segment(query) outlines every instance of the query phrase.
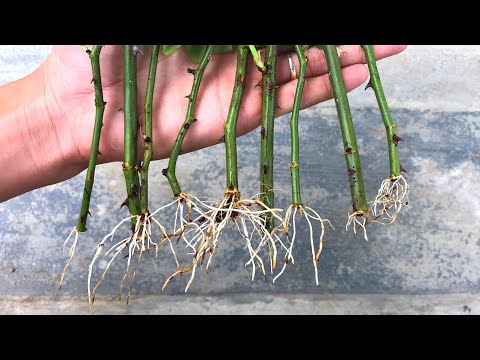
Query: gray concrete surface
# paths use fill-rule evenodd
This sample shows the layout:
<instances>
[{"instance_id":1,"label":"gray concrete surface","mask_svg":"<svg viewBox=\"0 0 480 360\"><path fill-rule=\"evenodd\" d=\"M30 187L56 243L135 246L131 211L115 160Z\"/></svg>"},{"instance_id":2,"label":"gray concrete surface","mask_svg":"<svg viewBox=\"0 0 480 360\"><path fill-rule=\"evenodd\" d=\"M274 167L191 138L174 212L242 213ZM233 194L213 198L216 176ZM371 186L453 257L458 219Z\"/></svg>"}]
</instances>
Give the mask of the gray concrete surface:
<instances>
[{"instance_id":1,"label":"gray concrete surface","mask_svg":"<svg viewBox=\"0 0 480 360\"><path fill-rule=\"evenodd\" d=\"M172 266L160 257L146 256L138 272L129 306L115 300L123 267L114 267L99 290L95 313L285 313L380 314L389 313L422 314L443 313L462 314L477 313L480 287L479 194L480 158L480 46L411 46L402 54L379 63L383 83L400 136L405 140L401 145L400 154L411 187L410 206L391 227L374 226L369 230L369 242L344 230L350 200L338 122L332 100L301 113L301 148L303 200L333 222L336 230L327 233L319 268L320 286L315 285L305 228L301 229L296 248L296 267L288 270L275 284L267 285L259 276L251 283L250 272L243 265L247 259L241 240L231 231L224 237L209 274L199 270L187 295L183 291L188 277L176 279L162 292L161 287ZM19 313L87 313L86 292L87 269L96 244L126 213L117 207L124 197L123 175L119 163L99 166L96 174L95 195L91 208L96 220L89 223L89 231L83 234L63 289L57 290L58 282L65 260L62 244L77 218L85 173L62 183L36 190L0 204L0 314ZM389 172L383 126L373 93L360 88L352 92L349 97L358 136L367 194L371 198L382 180ZM215 198L222 196L224 181L224 151L221 145L180 157L177 174L189 192ZM49 53L49 46L0 46L0 83L14 80L31 72ZM289 146L288 116L277 120L275 171L278 206L287 207L289 199L289 171L288 166ZM245 195L257 193L258 132L254 132L239 139L239 161L240 185ZM171 196L168 185L161 174L165 160L152 164L152 207L161 206Z\"/></svg>"}]
</instances>

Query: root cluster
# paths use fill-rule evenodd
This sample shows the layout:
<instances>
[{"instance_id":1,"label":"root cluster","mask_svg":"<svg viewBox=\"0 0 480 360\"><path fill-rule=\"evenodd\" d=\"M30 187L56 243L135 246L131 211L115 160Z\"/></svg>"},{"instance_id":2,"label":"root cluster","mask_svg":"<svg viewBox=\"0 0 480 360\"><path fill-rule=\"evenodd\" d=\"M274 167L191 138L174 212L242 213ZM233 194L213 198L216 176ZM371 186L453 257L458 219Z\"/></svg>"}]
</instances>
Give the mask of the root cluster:
<instances>
[{"instance_id":1,"label":"root cluster","mask_svg":"<svg viewBox=\"0 0 480 360\"><path fill-rule=\"evenodd\" d=\"M388 225L392 224L395 220L400 211L404 206L408 206L408 200L409 186L404 176L400 175L401 176L392 176L382 181L381 185L375 198L371 203L372 217L372 222Z\"/></svg>"},{"instance_id":2,"label":"root cluster","mask_svg":"<svg viewBox=\"0 0 480 360\"><path fill-rule=\"evenodd\" d=\"M259 270L268 283L268 272L273 275L277 265L278 252L284 252L283 266L273 279L274 283L284 272L288 263L294 266L293 248L296 239L298 214L305 218L309 227L311 250L316 282L318 285L318 264L325 234L325 223L333 227L328 220L324 219L312 208L302 205L292 205L286 210L285 217L281 216L282 209L270 208L260 200L260 193L250 198L241 199L239 191L227 191L219 203L200 199L193 195L183 193L173 201L151 213L134 217L136 222L131 235L121 239L116 239L117 230L131 221L133 217L128 217L119 222L110 233L106 235L94 249L95 253L89 267L88 280L88 297L91 310L95 299L96 292L115 260L121 258L126 259L125 271L120 283L119 300L126 280L131 272L131 278L127 298L127 304L131 294L132 287L143 253L154 251L156 257L161 248L167 246L177 268L165 280L162 290L178 275L189 273L190 277L185 288L185 293L193 282L197 268L203 266L207 274L212 264L213 256L221 244L224 230L229 226L237 230L244 241L247 259L244 265L251 268L251 279L254 280ZM169 228L157 219L157 214L168 209L174 209L173 225ZM92 281L95 264L101 256L108 258L107 263L96 283ZM312 224L315 220L322 226L320 235L315 241ZM277 226L269 230L266 214L277 220ZM187 263L182 265L181 256L188 258ZM180 247L185 250L182 255L177 255ZM154 235L154 229L160 230L159 235Z\"/></svg>"}]
</instances>

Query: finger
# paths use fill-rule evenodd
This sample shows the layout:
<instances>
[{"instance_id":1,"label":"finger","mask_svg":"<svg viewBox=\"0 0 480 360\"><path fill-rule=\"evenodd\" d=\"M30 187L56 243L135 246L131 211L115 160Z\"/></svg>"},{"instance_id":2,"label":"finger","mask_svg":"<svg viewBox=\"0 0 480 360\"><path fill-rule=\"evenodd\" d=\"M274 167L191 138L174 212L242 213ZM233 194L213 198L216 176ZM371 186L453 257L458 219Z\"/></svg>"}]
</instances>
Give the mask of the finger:
<instances>
[{"instance_id":1,"label":"finger","mask_svg":"<svg viewBox=\"0 0 480 360\"><path fill-rule=\"evenodd\" d=\"M319 103L333 98L333 93L329 78L327 74L312 78L306 80L301 103L301 109L307 108ZM298 80L295 80L283 85L277 89L277 105L276 116L279 116L288 113L292 111L294 97ZM368 76L368 70L366 66L361 64L355 64L344 68L343 67L342 72L347 92L352 90L359 86L367 80Z\"/></svg>"},{"instance_id":2,"label":"finger","mask_svg":"<svg viewBox=\"0 0 480 360\"><path fill-rule=\"evenodd\" d=\"M328 70L325 57L323 51L317 47L313 47L308 49L305 53L308 60L306 76L308 78L319 76L326 74ZM340 62L342 67L346 67L355 64L365 64L365 58L363 50L360 45L343 45L339 47L340 51ZM277 83L281 85L291 81L291 74L289 62L289 55L294 63L295 68L298 72L299 65L297 55L291 52L285 54L279 55L277 62ZM374 45L373 47L376 59L378 60L400 53L406 49L406 45Z\"/></svg>"}]
</instances>

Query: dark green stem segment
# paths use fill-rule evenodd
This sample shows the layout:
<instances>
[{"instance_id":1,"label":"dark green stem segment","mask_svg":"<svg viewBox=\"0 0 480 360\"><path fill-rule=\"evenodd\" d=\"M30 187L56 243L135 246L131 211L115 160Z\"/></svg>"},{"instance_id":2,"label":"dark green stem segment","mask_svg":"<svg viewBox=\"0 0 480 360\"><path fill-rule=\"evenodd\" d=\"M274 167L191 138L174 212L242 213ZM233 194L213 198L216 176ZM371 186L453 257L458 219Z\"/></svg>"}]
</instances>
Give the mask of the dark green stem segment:
<instances>
[{"instance_id":1,"label":"dark green stem segment","mask_svg":"<svg viewBox=\"0 0 480 360\"><path fill-rule=\"evenodd\" d=\"M167 177L173 193L176 198L182 191L180 186L176 177L176 165L178 157L181 152L181 146L188 131L192 123L196 121L195 117L195 109L197 97L203 75L211 56L215 49L215 45L209 45L204 54L197 69L188 69L188 72L194 75L193 85L189 97L188 95L189 103L185 120L178 134L170 156L167 169L163 169L163 174Z\"/></svg>"},{"instance_id":2,"label":"dark green stem segment","mask_svg":"<svg viewBox=\"0 0 480 360\"><path fill-rule=\"evenodd\" d=\"M138 130L137 105L137 59L132 45L123 45L124 75L124 157L123 170L126 184L128 199L127 197L128 207L131 215L139 215L141 212L139 197L140 190L137 166L137 148ZM136 219L132 218L132 225L136 224Z\"/></svg>"},{"instance_id":3,"label":"dark green stem segment","mask_svg":"<svg viewBox=\"0 0 480 360\"><path fill-rule=\"evenodd\" d=\"M368 211L368 206L366 201L360 160L352 118L337 51L336 45L323 45L329 71L329 76L334 96L342 135L352 199L352 205L354 212Z\"/></svg>"},{"instance_id":4,"label":"dark green stem segment","mask_svg":"<svg viewBox=\"0 0 480 360\"><path fill-rule=\"evenodd\" d=\"M99 59L102 46L100 45L94 45L91 51L87 49L87 54L89 54L92 70L95 95L95 104L96 108L94 128L92 140L90 156L88 166L85 182L79 219L76 229L80 232L86 232L87 215L89 214L89 207L94 181L94 177L96 164L99 153L99 146L101 131L103 124L104 109L106 104L103 99L103 95L100 68L100 63Z\"/></svg>"},{"instance_id":5,"label":"dark green stem segment","mask_svg":"<svg viewBox=\"0 0 480 360\"><path fill-rule=\"evenodd\" d=\"M301 196L299 162L299 132L298 125L299 115L305 80L307 63L307 60L301 45L293 45L299 61L299 72L298 79L290 123L291 137L291 157L290 170L291 176L292 198L292 205L302 205Z\"/></svg>"},{"instance_id":6,"label":"dark green stem segment","mask_svg":"<svg viewBox=\"0 0 480 360\"><path fill-rule=\"evenodd\" d=\"M144 109L145 117L145 128L143 136L144 144L144 156L142 166L140 172L141 181L140 192L140 197L141 213L144 214L148 213L148 175L149 165L152 158L153 150L153 99L157 67L160 45L153 45L150 61L149 71Z\"/></svg>"},{"instance_id":7,"label":"dark green stem segment","mask_svg":"<svg viewBox=\"0 0 480 360\"><path fill-rule=\"evenodd\" d=\"M273 174L274 144L274 118L276 105L275 101L276 83L276 73L277 45L267 45L265 56L265 71L262 77L262 110L261 137L260 176L260 185L261 201L270 208L274 208L274 200L273 183L274 179ZM274 227L274 216L270 213L266 213L266 228L271 231Z\"/></svg>"},{"instance_id":8,"label":"dark green stem segment","mask_svg":"<svg viewBox=\"0 0 480 360\"><path fill-rule=\"evenodd\" d=\"M249 49L247 45L237 45L237 64L233 92L227 117L224 128L226 155L226 184L227 190L233 191L238 189L237 157L236 134L236 126L240 109L241 102L243 97L244 89L246 85L246 79Z\"/></svg>"},{"instance_id":9,"label":"dark green stem segment","mask_svg":"<svg viewBox=\"0 0 480 360\"><path fill-rule=\"evenodd\" d=\"M398 145L398 140L399 138L396 134L396 125L392 118L383 89L376 63L376 61L373 49L371 45L362 45L364 52L370 75L370 84L374 91L377 101L384 123L386 131L388 144L390 171L390 176L399 176L400 174L401 168L399 160Z\"/></svg>"}]
</instances>

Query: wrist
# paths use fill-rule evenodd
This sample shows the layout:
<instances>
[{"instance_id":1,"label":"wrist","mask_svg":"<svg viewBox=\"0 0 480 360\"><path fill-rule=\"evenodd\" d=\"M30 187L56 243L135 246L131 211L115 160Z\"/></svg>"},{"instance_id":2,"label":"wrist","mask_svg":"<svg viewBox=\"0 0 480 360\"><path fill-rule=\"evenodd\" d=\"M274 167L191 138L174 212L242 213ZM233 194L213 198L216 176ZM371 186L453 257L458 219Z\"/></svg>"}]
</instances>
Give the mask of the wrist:
<instances>
[{"instance_id":1,"label":"wrist","mask_svg":"<svg viewBox=\"0 0 480 360\"><path fill-rule=\"evenodd\" d=\"M44 70L42 66L33 73L19 80L7 84L0 87L0 99L9 99L0 103L0 125L2 129L0 133L0 141L6 145L7 150L0 153L0 166L9 169L0 180L0 198L0 202L31 190L65 180L81 172L85 167L81 158L69 140L66 121L62 121L62 115L52 102L50 90L46 84Z\"/></svg>"}]
</instances>

